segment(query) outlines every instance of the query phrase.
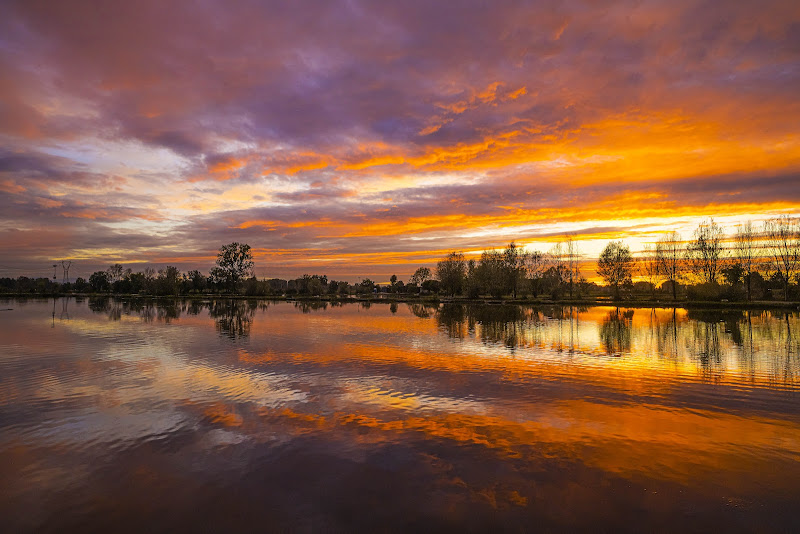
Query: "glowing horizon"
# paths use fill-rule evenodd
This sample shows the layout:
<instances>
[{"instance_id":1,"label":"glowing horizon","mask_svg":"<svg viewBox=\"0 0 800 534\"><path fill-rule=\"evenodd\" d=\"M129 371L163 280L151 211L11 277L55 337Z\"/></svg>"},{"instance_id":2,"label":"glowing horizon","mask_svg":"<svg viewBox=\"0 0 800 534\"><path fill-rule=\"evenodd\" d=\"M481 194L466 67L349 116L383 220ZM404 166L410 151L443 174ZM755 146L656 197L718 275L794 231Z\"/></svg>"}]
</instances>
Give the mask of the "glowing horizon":
<instances>
[{"instance_id":1,"label":"glowing horizon","mask_svg":"<svg viewBox=\"0 0 800 534\"><path fill-rule=\"evenodd\" d=\"M307 272L350 281L368 277L384 283L392 273L406 280L416 267L433 264L451 250L475 253L515 242L543 251L569 233L588 259L596 256L608 240L623 239L635 252L664 232L678 229L686 239L701 220L711 215L731 234L737 222L800 214L800 46L800 6L791 1L706 3L687 0L667 3L617 3L591 8L579 2L533 7L503 2L490 4L317 2L300 6L264 3L257 6L146 2L107 4L100 10L90 3L6 2L0 9L0 207L0 276L49 275L56 260L74 260L73 279L114 263L166 265L207 271L220 245L239 240L253 246L258 277L296 278Z\"/></svg>"}]
</instances>

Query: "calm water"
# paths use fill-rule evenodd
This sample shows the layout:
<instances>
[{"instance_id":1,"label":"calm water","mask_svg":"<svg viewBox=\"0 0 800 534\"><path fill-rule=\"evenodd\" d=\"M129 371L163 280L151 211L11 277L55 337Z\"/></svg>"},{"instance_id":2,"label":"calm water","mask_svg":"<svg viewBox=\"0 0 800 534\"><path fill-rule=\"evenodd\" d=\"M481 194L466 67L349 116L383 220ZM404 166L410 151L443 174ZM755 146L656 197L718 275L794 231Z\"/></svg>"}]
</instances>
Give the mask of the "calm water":
<instances>
[{"instance_id":1,"label":"calm water","mask_svg":"<svg viewBox=\"0 0 800 534\"><path fill-rule=\"evenodd\" d=\"M472 307L375 304L313 307L284 303L234 301L172 302L56 299L47 301L0 300L0 447L0 529L4 531L439 531L567 531L800 531L800 317L782 312L691 312L667 309Z\"/></svg>"}]
</instances>

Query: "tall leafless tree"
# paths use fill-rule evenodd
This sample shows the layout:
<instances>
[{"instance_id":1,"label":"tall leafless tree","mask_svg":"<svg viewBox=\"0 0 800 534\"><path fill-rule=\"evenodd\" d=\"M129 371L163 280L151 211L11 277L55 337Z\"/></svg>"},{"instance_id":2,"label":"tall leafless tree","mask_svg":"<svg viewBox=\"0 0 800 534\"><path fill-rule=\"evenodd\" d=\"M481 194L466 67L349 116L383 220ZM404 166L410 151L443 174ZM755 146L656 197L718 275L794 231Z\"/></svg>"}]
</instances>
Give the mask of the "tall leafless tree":
<instances>
[{"instance_id":1,"label":"tall leafless tree","mask_svg":"<svg viewBox=\"0 0 800 534\"><path fill-rule=\"evenodd\" d=\"M797 276L800 259L800 221L796 218L784 215L777 218L766 221L764 226L767 251L772 268L779 274L784 286L784 301L789 299L789 286L793 278Z\"/></svg>"},{"instance_id":2,"label":"tall leafless tree","mask_svg":"<svg viewBox=\"0 0 800 534\"><path fill-rule=\"evenodd\" d=\"M694 238L688 246L687 255L691 268L697 276L707 283L716 283L719 274L721 269L725 251L723 244L724 234L722 227L715 222L712 217L700 224L694 233Z\"/></svg>"},{"instance_id":3,"label":"tall leafless tree","mask_svg":"<svg viewBox=\"0 0 800 534\"><path fill-rule=\"evenodd\" d=\"M567 268L564 251L564 244L558 241L549 251L547 255L547 260L549 267L553 269L557 279L556 282L560 287L567 283L569 279L567 272Z\"/></svg>"},{"instance_id":4,"label":"tall leafless tree","mask_svg":"<svg viewBox=\"0 0 800 534\"><path fill-rule=\"evenodd\" d=\"M684 270L684 254L681 235L674 231L661 237L656 243L655 256L658 272L672 285L673 300L677 300L677 284Z\"/></svg>"},{"instance_id":5,"label":"tall leafless tree","mask_svg":"<svg viewBox=\"0 0 800 534\"><path fill-rule=\"evenodd\" d=\"M525 264L526 276L530 283L530 287L535 297L538 296L539 290L540 282L548 266L547 258L541 251L530 251L525 259Z\"/></svg>"},{"instance_id":6,"label":"tall leafless tree","mask_svg":"<svg viewBox=\"0 0 800 534\"><path fill-rule=\"evenodd\" d=\"M752 274L757 271L758 244L757 241L758 237L751 221L747 222L739 226L735 235L735 250L736 258L741 266L745 277L747 301L751 301L751 282Z\"/></svg>"},{"instance_id":7,"label":"tall leafless tree","mask_svg":"<svg viewBox=\"0 0 800 534\"><path fill-rule=\"evenodd\" d=\"M577 244L573 236L569 234L565 242L565 256L569 286L570 298L573 298L574 289L580 280L580 271L579 258L580 256Z\"/></svg>"},{"instance_id":8,"label":"tall leafless tree","mask_svg":"<svg viewBox=\"0 0 800 534\"><path fill-rule=\"evenodd\" d=\"M655 290L658 280L662 277L655 251L650 244L644 246L642 254L639 260L639 272L647 281L651 286L651 296L655 298Z\"/></svg>"}]
</instances>

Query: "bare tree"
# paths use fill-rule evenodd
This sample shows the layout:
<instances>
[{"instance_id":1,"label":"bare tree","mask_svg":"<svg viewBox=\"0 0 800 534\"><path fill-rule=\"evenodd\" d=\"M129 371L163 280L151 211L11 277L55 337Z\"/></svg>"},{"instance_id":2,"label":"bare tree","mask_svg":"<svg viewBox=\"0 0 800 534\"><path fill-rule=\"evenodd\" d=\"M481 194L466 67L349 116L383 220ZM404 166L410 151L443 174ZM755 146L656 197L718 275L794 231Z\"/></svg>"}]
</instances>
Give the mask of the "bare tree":
<instances>
[{"instance_id":1,"label":"bare tree","mask_svg":"<svg viewBox=\"0 0 800 534\"><path fill-rule=\"evenodd\" d=\"M552 270L554 277L553 283L558 293L560 293L561 289L569 280L567 261L565 261L564 247L562 243L558 241L550 250L547 255L548 270Z\"/></svg>"},{"instance_id":2,"label":"bare tree","mask_svg":"<svg viewBox=\"0 0 800 534\"><path fill-rule=\"evenodd\" d=\"M655 256L658 272L672 285L673 300L677 300L677 283L683 272L684 265L683 260L684 254L682 244L682 238L678 232L674 231L660 238L656 243Z\"/></svg>"},{"instance_id":3,"label":"bare tree","mask_svg":"<svg viewBox=\"0 0 800 534\"><path fill-rule=\"evenodd\" d=\"M784 286L784 301L789 299L789 285L792 279L796 277L800 263L800 221L796 218L784 215L765 222L765 235L767 250L772 268L779 274Z\"/></svg>"},{"instance_id":4,"label":"bare tree","mask_svg":"<svg viewBox=\"0 0 800 534\"><path fill-rule=\"evenodd\" d=\"M117 264L112 265L107 269L108 279L109 277L109 282L113 284L115 282L121 280L124 272L124 269L122 265L117 263Z\"/></svg>"},{"instance_id":5,"label":"bare tree","mask_svg":"<svg viewBox=\"0 0 800 534\"><path fill-rule=\"evenodd\" d=\"M565 242L565 254L566 276L569 286L569 290L570 298L573 298L574 285L580 280L579 255L578 248L573 236L569 234Z\"/></svg>"},{"instance_id":6,"label":"bare tree","mask_svg":"<svg viewBox=\"0 0 800 534\"><path fill-rule=\"evenodd\" d=\"M687 252L687 256L694 273L707 283L715 283L721 269L725 251L722 243L724 238L723 228L710 218L700 224L694 233L694 239L690 242Z\"/></svg>"},{"instance_id":7,"label":"bare tree","mask_svg":"<svg viewBox=\"0 0 800 534\"><path fill-rule=\"evenodd\" d=\"M746 282L746 287L747 301L751 301L751 277L752 273L756 272L757 248L757 235L750 220L738 227L735 237L735 245L736 257L742 268Z\"/></svg>"},{"instance_id":8,"label":"bare tree","mask_svg":"<svg viewBox=\"0 0 800 534\"><path fill-rule=\"evenodd\" d=\"M525 259L526 278L530 281L531 287L534 297L538 296L540 282L547 268L547 260L544 254L538 251L530 251Z\"/></svg>"},{"instance_id":9,"label":"bare tree","mask_svg":"<svg viewBox=\"0 0 800 534\"><path fill-rule=\"evenodd\" d=\"M650 244L644 246L642 255L639 261L639 272L647 281L651 286L651 296L655 299L655 288L659 279L662 275L660 270L655 251Z\"/></svg>"}]
</instances>

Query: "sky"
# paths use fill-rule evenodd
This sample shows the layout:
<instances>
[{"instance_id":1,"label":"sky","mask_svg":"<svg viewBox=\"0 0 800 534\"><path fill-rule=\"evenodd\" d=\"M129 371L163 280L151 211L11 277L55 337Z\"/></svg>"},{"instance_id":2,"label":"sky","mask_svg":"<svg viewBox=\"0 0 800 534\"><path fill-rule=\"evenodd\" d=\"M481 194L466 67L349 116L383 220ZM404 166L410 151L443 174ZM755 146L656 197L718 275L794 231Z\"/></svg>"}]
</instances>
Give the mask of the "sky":
<instances>
[{"instance_id":1,"label":"sky","mask_svg":"<svg viewBox=\"0 0 800 534\"><path fill-rule=\"evenodd\" d=\"M800 214L800 9L798 1L573 1L553 2L459 1L135 1L0 1L0 276L53 275L52 263L72 260L72 279L118 262L137 271L147 265L209 270L220 246L237 240L253 247L257 276L285 278L317 273L351 281L367 277L382 283L395 273L402 279L457 249L471 255L513 241L544 252L570 234L589 263L611 239L623 239L635 252L673 228L685 237L709 215L731 232L740 221Z\"/></svg>"}]
</instances>

